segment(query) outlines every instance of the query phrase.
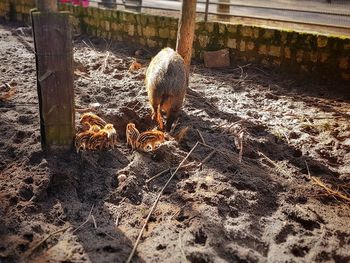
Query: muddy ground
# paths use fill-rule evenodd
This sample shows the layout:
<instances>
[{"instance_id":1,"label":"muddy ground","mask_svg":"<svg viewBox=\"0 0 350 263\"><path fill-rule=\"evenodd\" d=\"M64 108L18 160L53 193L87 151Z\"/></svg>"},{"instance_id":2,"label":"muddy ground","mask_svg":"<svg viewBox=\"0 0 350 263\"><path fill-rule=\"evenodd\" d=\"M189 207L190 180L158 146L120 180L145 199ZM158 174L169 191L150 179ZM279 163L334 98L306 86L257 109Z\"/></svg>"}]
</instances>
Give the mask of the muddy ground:
<instances>
[{"instance_id":1,"label":"muddy ground","mask_svg":"<svg viewBox=\"0 0 350 263\"><path fill-rule=\"evenodd\" d=\"M200 165L212 150L200 145L190 157L185 168L180 170L165 191L143 235L133 262L350 262L350 207L348 203L328 195L310 179L306 166L307 162L311 174L341 190L350 189L350 96L335 85L315 85L306 81L302 83L267 70L249 65L221 70L206 69L200 64L193 64L191 71L190 88L174 135L187 126L188 131L180 142L168 142L152 154L133 152L124 144L126 123L133 122L142 131L153 127L143 81L146 67L152 54L145 50L140 60L142 69L133 73L128 70L137 47L79 36L74 41L75 77L75 100L77 109L90 108L116 126L121 142L115 150L47 155L41 149L35 71L35 61L29 29L3 23L0 27L0 81L16 87L15 95L7 100L0 102L0 199L0 262L125 262L133 246L153 202L170 175L165 174L147 184L146 180L166 168L177 166L202 135L206 143L217 149L209 161ZM239 163L239 148L235 140L243 130L244 134L243 161ZM119 174L126 174L126 180L118 181Z\"/></svg>"}]
</instances>

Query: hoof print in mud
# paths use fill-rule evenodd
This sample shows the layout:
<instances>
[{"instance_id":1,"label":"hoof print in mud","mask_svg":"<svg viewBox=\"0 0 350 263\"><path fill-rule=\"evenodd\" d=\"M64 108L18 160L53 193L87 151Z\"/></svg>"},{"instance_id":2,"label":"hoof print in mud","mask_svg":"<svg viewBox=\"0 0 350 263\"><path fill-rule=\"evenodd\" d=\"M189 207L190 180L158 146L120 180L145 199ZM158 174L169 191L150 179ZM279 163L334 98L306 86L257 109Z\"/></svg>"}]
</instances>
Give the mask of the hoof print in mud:
<instances>
[{"instance_id":1,"label":"hoof print in mud","mask_svg":"<svg viewBox=\"0 0 350 263\"><path fill-rule=\"evenodd\" d=\"M195 237L194 242L197 244L204 246L206 244L207 240L207 238L208 238L206 234L202 228L199 228L198 231L196 231L194 235Z\"/></svg>"}]
</instances>

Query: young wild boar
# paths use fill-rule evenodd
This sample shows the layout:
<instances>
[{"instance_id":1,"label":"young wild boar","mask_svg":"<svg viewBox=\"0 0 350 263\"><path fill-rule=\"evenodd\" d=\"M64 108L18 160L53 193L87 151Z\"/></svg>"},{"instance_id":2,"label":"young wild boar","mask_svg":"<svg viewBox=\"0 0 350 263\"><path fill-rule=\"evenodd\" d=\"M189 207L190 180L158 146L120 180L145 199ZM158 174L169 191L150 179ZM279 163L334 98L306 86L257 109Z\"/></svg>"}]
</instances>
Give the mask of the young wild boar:
<instances>
[{"instance_id":1,"label":"young wild boar","mask_svg":"<svg viewBox=\"0 0 350 263\"><path fill-rule=\"evenodd\" d=\"M171 48L165 48L158 53L152 60L146 72L145 84L152 109L152 119L157 121L160 129L163 129L163 124L161 114L162 111L166 113L166 131L170 131L172 124L178 117L179 112L182 106L187 86L187 80L185 66L183 58Z\"/></svg>"}]
</instances>

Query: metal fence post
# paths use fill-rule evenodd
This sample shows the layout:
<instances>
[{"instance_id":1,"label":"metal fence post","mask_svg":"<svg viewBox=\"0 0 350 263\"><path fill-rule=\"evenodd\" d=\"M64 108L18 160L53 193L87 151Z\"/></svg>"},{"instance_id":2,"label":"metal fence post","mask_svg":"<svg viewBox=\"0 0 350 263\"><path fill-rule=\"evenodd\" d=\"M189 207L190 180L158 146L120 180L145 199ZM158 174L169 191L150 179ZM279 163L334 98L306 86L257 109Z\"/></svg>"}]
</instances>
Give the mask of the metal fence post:
<instances>
[{"instance_id":1,"label":"metal fence post","mask_svg":"<svg viewBox=\"0 0 350 263\"><path fill-rule=\"evenodd\" d=\"M208 19L209 2L209 0L206 0L205 13L205 18L204 19L206 23Z\"/></svg>"}]
</instances>

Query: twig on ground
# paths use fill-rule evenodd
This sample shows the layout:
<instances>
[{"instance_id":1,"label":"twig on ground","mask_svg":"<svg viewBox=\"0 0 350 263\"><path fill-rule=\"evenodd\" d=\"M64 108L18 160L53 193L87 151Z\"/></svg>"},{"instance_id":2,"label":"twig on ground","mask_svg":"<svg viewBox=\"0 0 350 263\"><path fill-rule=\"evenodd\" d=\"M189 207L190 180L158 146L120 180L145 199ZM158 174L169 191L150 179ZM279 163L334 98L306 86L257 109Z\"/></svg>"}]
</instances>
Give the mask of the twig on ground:
<instances>
[{"instance_id":1,"label":"twig on ground","mask_svg":"<svg viewBox=\"0 0 350 263\"><path fill-rule=\"evenodd\" d=\"M95 229L97 229L97 226L95 218L93 214L91 216L94 226Z\"/></svg>"},{"instance_id":2,"label":"twig on ground","mask_svg":"<svg viewBox=\"0 0 350 263\"><path fill-rule=\"evenodd\" d=\"M242 70L243 68L248 67L252 64L250 63L247 64L242 66L238 66L237 68L232 69L232 71L238 70Z\"/></svg>"},{"instance_id":3,"label":"twig on ground","mask_svg":"<svg viewBox=\"0 0 350 263\"><path fill-rule=\"evenodd\" d=\"M181 206L172 216L170 219L170 220L174 218L184 207L188 205L189 204L184 204L186 205Z\"/></svg>"},{"instance_id":4,"label":"twig on ground","mask_svg":"<svg viewBox=\"0 0 350 263\"><path fill-rule=\"evenodd\" d=\"M202 136L201 132L197 129L196 130L200 137L203 144L207 144L206 143L203 136Z\"/></svg>"},{"instance_id":5,"label":"twig on ground","mask_svg":"<svg viewBox=\"0 0 350 263\"><path fill-rule=\"evenodd\" d=\"M88 48L93 49L92 47L87 44L83 39L82 42L82 43L86 45Z\"/></svg>"},{"instance_id":6,"label":"twig on ground","mask_svg":"<svg viewBox=\"0 0 350 263\"><path fill-rule=\"evenodd\" d=\"M315 126L310 122L309 118L305 117L306 120L310 126Z\"/></svg>"},{"instance_id":7,"label":"twig on ground","mask_svg":"<svg viewBox=\"0 0 350 263\"><path fill-rule=\"evenodd\" d=\"M170 168L168 168L158 173L152 177L146 180L145 183L147 184L157 178L163 175L164 174L169 172L170 170Z\"/></svg>"},{"instance_id":8,"label":"twig on ground","mask_svg":"<svg viewBox=\"0 0 350 263\"><path fill-rule=\"evenodd\" d=\"M288 177L292 176L287 172L279 165L264 154L262 152L258 151L256 152L261 156L262 156L271 164L278 169L276 170L280 172L283 174Z\"/></svg>"},{"instance_id":9,"label":"twig on ground","mask_svg":"<svg viewBox=\"0 0 350 263\"><path fill-rule=\"evenodd\" d=\"M91 80L93 79L87 76L82 72L78 70L75 70L74 73L74 75L81 77L87 80Z\"/></svg>"},{"instance_id":10,"label":"twig on ground","mask_svg":"<svg viewBox=\"0 0 350 263\"><path fill-rule=\"evenodd\" d=\"M139 242L142 236L144 230L150 218L158 203L160 198L164 191L178 171L193 152L199 144L198 140L197 142L192 148L189 153L185 156L178 166L174 172L160 191L154 203L149 212L144 224L143 225L141 229L137 239L131 252L126 262L126 263L130 263L132 258L135 253Z\"/></svg>"},{"instance_id":11,"label":"twig on ground","mask_svg":"<svg viewBox=\"0 0 350 263\"><path fill-rule=\"evenodd\" d=\"M66 223L66 221L59 217L57 217L58 220L64 224Z\"/></svg>"},{"instance_id":12,"label":"twig on ground","mask_svg":"<svg viewBox=\"0 0 350 263\"><path fill-rule=\"evenodd\" d=\"M106 48L106 50L110 50L112 44L112 40L110 40Z\"/></svg>"},{"instance_id":13,"label":"twig on ground","mask_svg":"<svg viewBox=\"0 0 350 263\"><path fill-rule=\"evenodd\" d=\"M106 232L102 231L101 233L102 233L114 240L119 240Z\"/></svg>"},{"instance_id":14,"label":"twig on ground","mask_svg":"<svg viewBox=\"0 0 350 263\"><path fill-rule=\"evenodd\" d=\"M110 54L108 50L107 53L107 54L104 60L104 62L101 68L101 71L102 73L106 70L107 66L107 62Z\"/></svg>"},{"instance_id":15,"label":"twig on ground","mask_svg":"<svg viewBox=\"0 0 350 263\"><path fill-rule=\"evenodd\" d=\"M327 193L328 194L322 194L317 196L323 196L321 195L328 196L330 195L333 196L337 201L336 197L343 199L349 202L350 202L350 197L346 195L347 193L343 188L343 190L346 194L341 193L339 190L335 190L325 184L322 180L311 175L306 159L305 162L306 165L309 178L310 179L317 185L324 189Z\"/></svg>"},{"instance_id":16,"label":"twig on ground","mask_svg":"<svg viewBox=\"0 0 350 263\"><path fill-rule=\"evenodd\" d=\"M75 229L72 231L72 234L84 226L90 219L92 213L93 207L94 209L94 205L93 204L90 210L89 214L86 220L80 225Z\"/></svg>"},{"instance_id":17,"label":"twig on ground","mask_svg":"<svg viewBox=\"0 0 350 263\"><path fill-rule=\"evenodd\" d=\"M238 136L240 144L239 159L239 163L243 162L242 161L243 153L243 145L244 135L244 131L243 131L239 134L239 138Z\"/></svg>"},{"instance_id":18,"label":"twig on ground","mask_svg":"<svg viewBox=\"0 0 350 263\"><path fill-rule=\"evenodd\" d=\"M115 226L118 227L120 219L120 214L118 213L115 223Z\"/></svg>"},{"instance_id":19,"label":"twig on ground","mask_svg":"<svg viewBox=\"0 0 350 263\"><path fill-rule=\"evenodd\" d=\"M220 128L226 125L230 122L231 122L231 117L229 120L223 123L217 125L217 128Z\"/></svg>"},{"instance_id":20,"label":"twig on ground","mask_svg":"<svg viewBox=\"0 0 350 263\"><path fill-rule=\"evenodd\" d=\"M313 117L306 115L301 115L289 113L288 114L284 114L284 116L289 117L294 117L299 119L304 118L311 118L315 120L320 119L318 120L329 119L333 119L337 118L337 119L341 118L346 119L344 116L338 115L340 113L333 113L333 115L327 116L311 116Z\"/></svg>"},{"instance_id":21,"label":"twig on ground","mask_svg":"<svg viewBox=\"0 0 350 263\"><path fill-rule=\"evenodd\" d=\"M167 173L168 172L170 172L176 168L177 167L171 167L173 168L168 168L158 173L154 176L146 180L145 183L147 184L161 176ZM185 165L184 165L180 168L183 168L181 169L186 168L192 165L194 163L191 163L193 162L189 163Z\"/></svg>"},{"instance_id":22,"label":"twig on ground","mask_svg":"<svg viewBox=\"0 0 350 263\"><path fill-rule=\"evenodd\" d=\"M136 107L140 104L140 101L137 101L137 102L132 109L132 111L134 111Z\"/></svg>"},{"instance_id":23,"label":"twig on ground","mask_svg":"<svg viewBox=\"0 0 350 263\"><path fill-rule=\"evenodd\" d=\"M218 149L207 144L204 144L200 142L197 142L200 144L210 149L214 150L214 151L219 153L224 157L230 162L234 160L235 159L230 156L231 154L226 151L224 153L223 149L221 150Z\"/></svg>"},{"instance_id":24,"label":"twig on ground","mask_svg":"<svg viewBox=\"0 0 350 263\"><path fill-rule=\"evenodd\" d=\"M67 229L71 227L72 226L67 226L69 227L65 227L55 231L49 234L39 242L29 251L28 256L30 255L39 247L48 239L52 236L53 236L61 232L63 232L67 230Z\"/></svg>"},{"instance_id":25,"label":"twig on ground","mask_svg":"<svg viewBox=\"0 0 350 263\"><path fill-rule=\"evenodd\" d=\"M270 74L269 74L265 71L257 67L255 67L253 68L259 71L268 76L270 76Z\"/></svg>"},{"instance_id":26,"label":"twig on ground","mask_svg":"<svg viewBox=\"0 0 350 263\"><path fill-rule=\"evenodd\" d=\"M283 131L282 132L283 134L286 139L287 143L290 144L290 141L287 134Z\"/></svg>"},{"instance_id":27,"label":"twig on ground","mask_svg":"<svg viewBox=\"0 0 350 263\"><path fill-rule=\"evenodd\" d=\"M321 179L311 176L312 181L317 185L323 188L329 195L335 197L333 198L337 198L337 197L347 201L348 202L350 202L350 197L347 196L340 192L341 191L335 190L325 184Z\"/></svg>"},{"instance_id":28,"label":"twig on ground","mask_svg":"<svg viewBox=\"0 0 350 263\"><path fill-rule=\"evenodd\" d=\"M196 166L201 169L203 165L204 164L210 160L210 159L216 152L217 151L213 150L203 159L203 161Z\"/></svg>"},{"instance_id":29,"label":"twig on ground","mask_svg":"<svg viewBox=\"0 0 350 263\"><path fill-rule=\"evenodd\" d=\"M246 120L243 119L239 120L230 124L229 125L229 126L225 128L225 131L229 130L231 127L241 122L245 121ZM223 123L225 124L218 125L217 128L220 128L226 125L227 124L229 123Z\"/></svg>"},{"instance_id":30,"label":"twig on ground","mask_svg":"<svg viewBox=\"0 0 350 263\"><path fill-rule=\"evenodd\" d=\"M311 175L310 172L309 167L306 160L305 161L305 162L308 174L309 178L310 179L311 179Z\"/></svg>"},{"instance_id":31,"label":"twig on ground","mask_svg":"<svg viewBox=\"0 0 350 263\"><path fill-rule=\"evenodd\" d=\"M90 39L89 37L88 39L89 43L90 43L93 50L96 50L96 48ZM95 53L96 53L96 52L95 51Z\"/></svg>"},{"instance_id":32,"label":"twig on ground","mask_svg":"<svg viewBox=\"0 0 350 263\"><path fill-rule=\"evenodd\" d=\"M115 226L118 227L119 225L119 223L121 218L121 214L122 213L118 212L117 217L115 222ZM123 197L123 198L118 205L119 209L121 205L124 201L125 201L126 197Z\"/></svg>"},{"instance_id":33,"label":"twig on ground","mask_svg":"<svg viewBox=\"0 0 350 263\"><path fill-rule=\"evenodd\" d=\"M345 194L350 195L348 191L350 190L350 184L347 184L340 186L342 190Z\"/></svg>"}]
</instances>

